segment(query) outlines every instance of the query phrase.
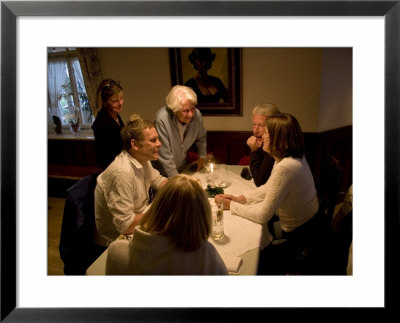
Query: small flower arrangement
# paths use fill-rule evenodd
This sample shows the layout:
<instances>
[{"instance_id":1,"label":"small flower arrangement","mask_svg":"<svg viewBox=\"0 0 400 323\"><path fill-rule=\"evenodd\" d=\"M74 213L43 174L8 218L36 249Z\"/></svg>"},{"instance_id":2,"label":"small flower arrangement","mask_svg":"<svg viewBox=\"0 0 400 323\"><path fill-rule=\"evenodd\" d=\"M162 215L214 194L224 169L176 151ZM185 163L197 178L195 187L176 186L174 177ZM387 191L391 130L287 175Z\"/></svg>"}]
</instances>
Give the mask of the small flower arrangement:
<instances>
[{"instance_id":1,"label":"small flower arrangement","mask_svg":"<svg viewBox=\"0 0 400 323\"><path fill-rule=\"evenodd\" d=\"M69 124L74 135L77 135L80 129L79 123L80 125L80 120L78 116L77 118L75 114L66 114L65 113L64 118L68 123Z\"/></svg>"},{"instance_id":2,"label":"small flower arrangement","mask_svg":"<svg viewBox=\"0 0 400 323\"><path fill-rule=\"evenodd\" d=\"M79 126L80 122L79 116L78 118L76 115L77 114L69 113L71 114L66 114L64 115L64 119L72 126Z\"/></svg>"},{"instance_id":3,"label":"small flower arrangement","mask_svg":"<svg viewBox=\"0 0 400 323\"><path fill-rule=\"evenodd\" d=\"M80 119L78 118L72 118L68 120L68 121L71 126L75 126L75 127L79 126L80 122Z\"/></svg>"}]
</instances>

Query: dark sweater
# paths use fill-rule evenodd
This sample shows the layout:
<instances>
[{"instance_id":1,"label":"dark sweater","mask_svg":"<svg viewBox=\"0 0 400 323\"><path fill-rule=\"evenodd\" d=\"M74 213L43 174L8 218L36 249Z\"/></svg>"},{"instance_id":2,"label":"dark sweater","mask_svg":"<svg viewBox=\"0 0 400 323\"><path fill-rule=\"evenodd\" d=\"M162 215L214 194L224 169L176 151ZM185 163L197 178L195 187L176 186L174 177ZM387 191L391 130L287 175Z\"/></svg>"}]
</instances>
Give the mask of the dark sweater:
<instances>
[{"instance_id":1,"label":"dark sweater","mask_svg":"<svg viewBox=\"0 0 400 323\"><path fill-rule=\"evenodd\" d=\"M110 116L107 113L105 109L101 109L92 125L92 130L93 128L95 138L96 156L96 164L103 169L107 168L108 166L121 151L122 149L122 140L120 132L124 125L123 121L119 115L117 114L120 125Z\"/></svg>"},{"instance_id":2,"label":"dark sweater","mask_svg":"<svg viewBox=\"0 0 400 323\"><path fill-rule=\"evenodd\" d=\"M273 166L275 162L274 158L272 157L266 152L259 148L256 152L251 152L250 157L250 168L251 172L254 182L257 187L265 184L270 176Z\"/></svg>"}]
</instances>

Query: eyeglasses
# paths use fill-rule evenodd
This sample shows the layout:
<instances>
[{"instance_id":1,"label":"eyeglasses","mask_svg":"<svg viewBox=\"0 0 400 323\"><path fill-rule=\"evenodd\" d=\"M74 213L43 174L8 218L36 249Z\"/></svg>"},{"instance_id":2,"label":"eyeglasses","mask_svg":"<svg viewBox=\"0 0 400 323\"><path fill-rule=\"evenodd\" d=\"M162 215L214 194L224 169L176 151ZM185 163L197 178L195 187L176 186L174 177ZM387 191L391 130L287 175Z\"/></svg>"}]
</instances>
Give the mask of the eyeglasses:
<instances>
[{"instance_id":1,"label":"eyeglasses","mask_svg":"<svg viewBox=\"0 0 400 323\"><path fill-rule=\"evenodd\" d=\"M115 84L115 85L119 86L122 90L122 86L121 88L120 83L119 81L114 81L114 80L110 82L106 84L105 84L101 90L102 93L104 89L108 87L108 88L112 88L110 87Z\"/></svg>"},{"instance_id":2,"label":"eyeglasses","mask_svg":"<svg viewBox=\"0 0 400 323\"><path fill-rule=\"evenodd\" d=\"M266 127L264 125L258 124L253 124L253 128L258 128L263 129Z\"/></svg>"}]
</instances>

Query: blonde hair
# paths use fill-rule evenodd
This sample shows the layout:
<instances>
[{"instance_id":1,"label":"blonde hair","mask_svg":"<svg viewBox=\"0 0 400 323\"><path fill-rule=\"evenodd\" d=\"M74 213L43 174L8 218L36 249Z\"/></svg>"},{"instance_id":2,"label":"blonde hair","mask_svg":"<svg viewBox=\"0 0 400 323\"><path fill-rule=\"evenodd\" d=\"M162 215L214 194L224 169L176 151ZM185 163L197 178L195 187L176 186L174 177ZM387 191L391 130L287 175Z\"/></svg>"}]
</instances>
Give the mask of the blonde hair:
<instances>
[{"instance_id":1,"label":"blonde hair","mask_svg":"<svg viewBox=\"0 0 400 323\"><path fill-rule=\"evenodd\" d=\"M169 237L178 249L184 251L194 251L199 249L203 240L207 240L211 232L211 210L208 198L197 179L186 175L181 174L175 176L167 182L157 194L149 209L144 215L140 223L145 231L152 234L157 234Z\"/></svg>"},{"instance_id":2,"label":"blonde hair","mask_svg":"<svg viewBox=\"0 0 400 323\"><path fill-rule=\"evenodd\" d=\"M128 121L126 125L122 128L121 133L122 142L123 144L123 148L128 151L130 150L131 146L131 140L133 139L140 142L144 139L144 135L143 131L146 129L150 129L155 127L153 122L152 122L148 120L144 120L139 117L137 114L138 118L137 119Z\"/></svg>"},{"instance_id":3,"label":"blonde hair","mask_svg":"<svg viewBox=\"0 0 400 323\"><path fill-rule=\"evenodd\" d=\"M195 105L197 104L197 96L193 89L189 87L180 85L175 85L170 91L167 96L166 98L166 102L167 106L168 107L175 113L181 110L182 109L182 105L187 99Z\"/></svg>"},{"instance_id":4,"label":"blonde hair","mask_svg":"<svg viewBox=\"0 0 400 323\"><path fill-rule=\"evenodd\" d=\"M129 118L130 121L133 121L141 118L139 114L131 114Z\"/></svg>"},{"instance_id":5,"label":"blonde hair","mask_svg":"<svg viewBox=\"0 0 400 323\"><path fill-rule=\"evenodd\" d=\"M105 102L111 97L116 94L123 92L123 88L121 86L119 82L112 79L104 79L99 85L96 94L96 106L97 112L101 110L103 106L104 102Z\"/></svg>"},{"instance_id":6,"label":"blonde hair","mask_svg":"<svg viewBox=\"0 0 400 323\"><path fill-rule=\"evenodd\" d=\"M272 116L280 113L280 112L276 105L271 103L263 103L254 107L252 111L252 116L256 115L254 114L259 114L263 115L267 117L271 117Z\"/></svg>"}]
</instances>

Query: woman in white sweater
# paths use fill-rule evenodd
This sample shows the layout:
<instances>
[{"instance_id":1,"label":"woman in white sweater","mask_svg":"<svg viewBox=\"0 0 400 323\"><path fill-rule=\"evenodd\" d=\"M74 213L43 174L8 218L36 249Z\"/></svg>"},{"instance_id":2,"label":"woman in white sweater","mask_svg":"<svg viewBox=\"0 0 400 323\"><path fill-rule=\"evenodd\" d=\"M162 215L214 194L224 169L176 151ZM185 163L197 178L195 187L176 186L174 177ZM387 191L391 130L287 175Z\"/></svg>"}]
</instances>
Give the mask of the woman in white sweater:
<instances>
[{"instance_id":1,"label":"woman in white sweater","mask_svg":"<svg viewBox=\"0 0 400 323\"><path fill-rule=\"evenodd\" d=\"M326 273L321 267L326 266L326 259L321 259L319 255L326 254L327 248L323 252L323 248L328 246L330 234L328 222L318 213L319 205L313 177L304 155L304 140L302 131L298 122L293 115L281 114L267 118L264 140L263 149L275 159L275 163L271 175L266 184L237 197L230 195L217 195L215 199L219 202L223 202L225 210L231 208L231 213L264 225L263 249L260 255L259 274L305 273L310 274ZM272 237L267 230L267 224L274 214L278 215L283 234L289 243L277 247L272 245L265 249L272 242Z\"/></svg>"},{"instance_id":2,"label":"woman in white sweater","mask_svg":"<svg viewBox=\"0 0 400 323\"><path fill-rule=\"evenodd\" d=\"M134 230L131 240L122 239L112 242L109 247L106 268L106 274L111 275L227 275L228 273L225 265L214 246L207 241L212 229L210 204L207 196L197 180L186 175L177 175L170 180L157 194L153 202L139 224Z\"/></svg>"}]
</instances>

